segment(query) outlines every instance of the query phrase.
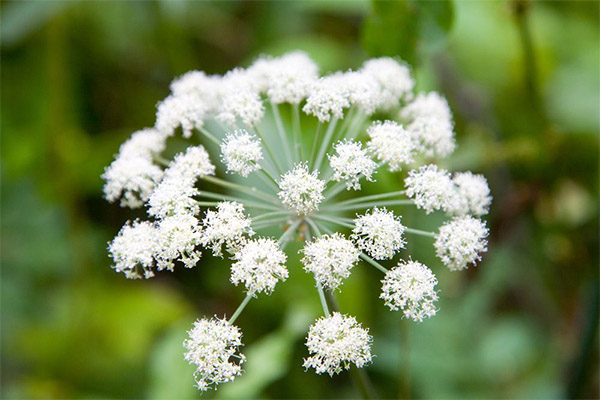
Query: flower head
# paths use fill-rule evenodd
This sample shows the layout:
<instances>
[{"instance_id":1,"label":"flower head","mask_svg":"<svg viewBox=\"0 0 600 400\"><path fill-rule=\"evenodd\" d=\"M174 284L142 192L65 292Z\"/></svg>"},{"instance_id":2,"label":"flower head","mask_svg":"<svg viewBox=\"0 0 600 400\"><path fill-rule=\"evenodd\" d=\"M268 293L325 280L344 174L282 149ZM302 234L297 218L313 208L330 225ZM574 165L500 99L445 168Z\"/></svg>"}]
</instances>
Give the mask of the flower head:
<instances>
[{"instance_id":1,"label":"flower head","mask_svg":"<svg viewBox=\"0 0 600 400\"><path fill-rule=\"evenodd\" d=\"M441 226L434 245L436 250L437 255L448 268L453 271L458 271L466 269L470 263L474 265L481 259L480 253L487 251L487 242L486 238L489 232L484 222L469 216L457 217Z\"/></svg>"},{"instance_id":2,"label":"flower head","mask_svg":"<svg viewBox=\"0 0 600 400\"><path fill-rule=\"evenodd\" d=\"M406 190L407 196L413 198L415 203L418 208L422 208L428 214L435 210L443 209L445 211L450 212L457 209L458 205L458 197L453 183L448 172L444 170L440 170L436 165L431 164L421 167L416 170L411 170L405 180Z\"/></svg>"},{"instance_id":3,"label":"flower head","mask_svg":"<svg viewBox=\"0 0 600 400\"><path fill-rule=\"evenodd\" d=\"M169 96L158 105L156 119L156 129L166 136L171 136L178 127L182 128L184 138L190 138L194 129L198 129L203 126L205 117L207 113L206 106L194 95L186 94L178 96Z\"/></svg>"},{"instance_id":4,"label":"flower head","mask_svg":"<svg viewBox=\"0 0 600 400\"><path fill-rule=\"evenodd\" d=\"M372 337L368 334L368 330L363 328L353 317L334 312L330 315L319 319L310 327L306 343L308 350L312 355L304 360L304 368L314 368L317 374L328 373L332 376L339 373L344 369L349 369L352 363L359 368L372 361L371 346Z\"/></svg>"},{"instance_id":5,"label":"flower head","mask_svg":"<svg viewBox=\"0 0 600 400\"><path fill-rule=\"evenodd\" d=\"M170 86L172 94L176 97L195 96L194 102L202 104L207 113L214 112L219 108L223 90L222 77L217 75L207 75L202 71L189 71L172 82Z\"/></svg>"},{"instance_id":6,"label":"flower head","mask_svg":"<svg viewBox=\"0 0 600 400\"><path fill-rule=\"evenodd\" d=\"M267 238L258 238L258 239L247 241L239 251L234 254L233 259L237 261L231 266L231 282L237 286L241 281L245 284L248 294L256 297L257 293L264 292L268 294L272 293L278 281L287 279L288 273L285 264L287 257L279 248L278 244L274 240Z\"/></svg>"},{"instance_id":7,"label":"flower head","mask_svg":"<svg viewBox=\"0 0 600 400\"><path fill-rule=\"evenodd\" d=\"M398 266L391 269L387 272L383 281L382 291L380 298L384 300L386 306L395 311L399 309L403 312L404 316L418 322L422 322L424 318L429 318L437 313L434 303L438 298L435 288L437 284L437 279L431 270L421 263L414 261L401 261Z\"/></svg>"},{"instance_id":8,"label":"flower head","mask_svg":"<svg viewBox=\"0 0 600 400\"><path fill-rule=\"evenodd\" d=\"M393 212L385 209L376 207L371 212L367 211L365 215L358 215L354 221L355 226L351 237L359 248L377 260L391 259L395 253L404 247L406 243L403 237L403 234L406 228L402 225L400 217L394 216Z\"/></svg>"},{"instance_id":9,"label":"flower head","mask_svg":"<svg viewBox=\"0 0 600 400\"><path fill-rule=\"evenodd\" d=\"M378 166L367 154L366 150L362 148L362 144L348 140L347 141L339 142L333 147L337 154L333 155L329 155L330 165L334 171L333 180L338 181L345 181L347 189L360 190L361 186L358 180L363 176L369 181L373 181L372 176Z\"/></svg>"},{"instance_id":10,"label":"flower head","mask_svg":"<svg viewBox=\"0 0 600 400\"><path fill-rule=\"evenodd\" d=\"M359 260L359 251L350 240L345 239L339 232L332 235L324 235L317 239L313 242L307 243L303 250L304 256L302 260L305 266L306 271L314 274L316 281L323 287L334 289L338 288L342 284L343 280L349 277L350 271Z\"/></svg>"},{"instance_id":11,"label":"flower head","mask_svg":"<svg viewBox=\"0 0 600 400\"><path fill-rule=\"evenodd\" d=\"M246 177L252 172L261 168L259 162L263 159L262 148L260 142L256 136L252 135L245 130L239 130L232 133L228 134L221 145L221 159L226 165L228 172L240 174L242 177Z\"/></svg>"},{"instance_id":12,"label":"flower head","mask_svg":"<svg viewBox=\"0 0 600 400\"><path fill-rule=\"evenodd\" d=\"M459 214L471 214L477 216L488 214L492 199L487 181L483 175L475 175L470 172L463 172L461 173L455 173L452 179L455 185L458 194L459 208L456 213Z\"/></svg>"},{"instance_id":13,"label":"flower head","mask_svg":"<svg viewBox=\"0 0 600 400\"><path fill-rule=\"evenodd\" d=\"M264 114L264 106L261 100L260 95L253 83L251 75L245 70L239 69L235 69L227 74L223 79L223 94L220 111L217 117L219 120L231 126L235 126L238 120L247 126L253 126L261 120Z\"/></svg>"},{"instance_id":14,"label":"flower head","mask_svg":"<svg viewBox=\"0 0 600 400\"><path fill-rule=\"evenodd\" d=\"M164 218L159 222L157 232L157 242L155 258L158 271L165 269L172 271L174 267L174 260L180 259L186 268L190 268L195 266L200 258L201 252L198 248L200 244L201 230L198 220L192 214L178 214Z\"/></svg>"},{"instance_id":15,"label":"flower head","mask_svg":"<svg viewBox=\"0 0 600 400\"><path fill-rule=\"evenodd\" d=\"M309 95L302 110L307 114L315 116L321 122L327 122L333 117L338 119L343 117L343 109L350 107L346 86L343 82L343 77L340 75L331 75L320 79L312 85Z\"/></svg>"},{"instance_id":16,"label":"flower head","mask_svg":"<svg viewBox=\"0 0 600 400\"><path fill-rule=\"evenodd\" d=\"M206 211L206 215L202 222L203 230L201 240L202 245L210 248L215 256L222 256L222 246L225 245L227 250L232 253L236 251L240 246L244 244L246 235L251 236L255 233L251 227L251 221L249 217L245 215L244 207L241 203L224 201L217 204L217 211L209 210Z\"/></svg>"},{"instance_id":17,"label":"flower head","mask_svg":"<svg viewBox=\"0 0 600 400\"><path fill-rule=\"evenodd\" d=\"M223 383L231 381L242 374L241 366L245 361L245 356L239 352L239 348L243 345L241 341L242 334L239 328L229 324L227 320L214 318L209 320L205 318L194 322L193 328L188 332L189 338L183 342L186 351L184 359L196 367L194 374L198 389L204 391Z\"/></svg>"},{"instance_id":18,"label":"flower head","mask_svg":"<svg viewBox=\"0 0 600 400\"><path fill-rule=\"evenodd\" d=\"M318 178L317 172L309 173L307 163L296 164L294 168L283 175L279 183L280 191L278 195L284 205L295 212L299 215L308 215L313 211L317 210L319 205L324 198L322 193L325 188L325 182Z\"/></svg>"},{"instance_id":19,"label":"flower head","mask_svg":"<svg viewBox=\"0 0 600 400\"><path fill-rule=\"evenodd\" d=\"M124 273L127 278L134 279L145 278L150 278L154 276L152 269L157 248L158 234L156 227L152 223L145 221L134 221L133 224L127 222L122 228L118 234L108 246L108 250L114 262L113 268L118 272Z\"/></svg>"},{"instance_id":20,"label":"flower head","mask_svg":"<svg viewBox=\"0 0 600 400\"><path fill-rule=\"evenodd\" d=\"M379 104L377 108L388 110L396 107L401 99L409 95L414 87L415 83L410 74L409 68L405 65L389 57L381 57L383 58L370 59L363 64L362 71L372 76L379 84Z\"/></svg>"},{"instance_id":21,"label":"flower head","mask_svg":"<svg viewBox=\"0 0 600 400\"><path fill-rule=\"evenodd\" d=\"M374 123L368 128L367 132L370 137L370 140L367 145L370 152L372 152L378 160L387 163L390 171L396 171L401 169L403 165L407 165L412 163L416 147L416 143L412 135L396 122L390 121L386 121L382 123L379 121Z\"/></svg>"}]
</instances>

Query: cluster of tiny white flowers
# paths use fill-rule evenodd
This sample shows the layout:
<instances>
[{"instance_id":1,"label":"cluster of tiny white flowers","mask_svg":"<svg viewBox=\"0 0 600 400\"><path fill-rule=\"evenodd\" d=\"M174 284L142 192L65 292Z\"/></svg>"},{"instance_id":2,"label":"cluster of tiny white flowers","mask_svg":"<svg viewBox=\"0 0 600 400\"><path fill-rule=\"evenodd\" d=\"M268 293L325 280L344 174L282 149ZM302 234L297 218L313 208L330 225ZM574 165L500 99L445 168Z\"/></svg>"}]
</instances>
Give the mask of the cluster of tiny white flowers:
<instances>
[{"instance_id":1,"label":"cluster of tiny white flowers","mask_svg":"<svg viewBox=\"0 0 600 400\"><path fill-rule=\"evenodd\" d=\"M329 156L330 165L334 172L333 179L338 182L345 181L347 189L360 190L361 186L359 180L363 175L367 181L373 181L372 177L378 165L368 156L366 151L361 144L353 141L345 141L339 142L333 147L337 154Z\"/></svg>"},{"instance_id":2,"label":"cluster of tiny white flowers","mask_svg":"<svg viewBox=\"0 0 600 400\"><path fill-rule=\"evenodd\" d=\"M227 135L221 146L221 159L226 166L228 172L237 173L246 178L250 173L261 168L259 163L263 158L262 151L262 147L259 140L255 136L250 134L245 130L240 130Z\"/></svg>"},{"instance_id":3,"label":"cluster of tiny white flowers","mask_svg":"<svg viewBox=\"0 0 600 400\"><path fill-rule=\"evenodd\" d=\"M331 315L319 318L309 329L306 345L311 356L304 360L304 368L314 368L317 374L327 373L331 376L339 373L344 369L349 369L352 363L360 368L371 361L372 357L371 350L372 337L368 334L368 329L364 329L353 317L334 312Z\"/></svg>"},{"instance_id":4,"label":"cluster of tiny white flowers","mask_svg":"<svg viewBox=\"0 0 600 400\"><path fill-rule=\"evenodd\" d=\"M414 261L401 261L398 266L391 269L387 272L383 281L382 291L380 298L384 300L386 306L395 311L399 309L403 312L404 316L418 322L422 322L424 318L432 317L438 311L433 303L439 299L435 287L438 284L437 279L431 270L421 263Z\"/></svg>"},{"instance_id":5,"label":"cluster of tiny white flowers","mask_svg":"<svg viewBox=\"0 0 600 400\"><path fill-rule=\"evenodd\" d=\"M186 349L185 360L196 367L194 375L198 389L202 391L208 390L220 384L231 381L242 372L241 366L245 361L245 356L239 352L239 348L243 345L241 341L242 334L238 327L231 325L224 319L213 318L209 319L203 319L195 321L192 329L188 332L189 338L183 342Z\"/></svg>"},{"instance_id":6,"label":"cluster of tiny white flowers","mask_svg":"<svg viewBox=\"0 0 600 400\"><path fill-rule=\"evenodd\" d=\"M485 239L489 233L484 222L469 216L457 217L441 226L434 245L438 256L447 267L453 271L458 271L466 269L469 264L474 264L481 259L480 253L487 251L487 240Z\"/></svg>"},{"instance_id":7,"label":"cluster of tiny white flowers","mask_svg":"<svg viewBox=\"0 0 600 400\"><path fill-rule=\"evenodd\" d=\"M364 251L376 260L392 259L396 252L405 247L406 242L402 236L406 228L402 225L400 217L394 216L393 212L385 209L376 207L370 213L368 212L364 215L357 215L353 231L352 238L360 249Z\"/></svg>"},{"instance_id":8,"label":"cluster of tiny white flowers","mask_svg":"<svg viewBox=\"0 0 600 400\"><path fill-rule=\"evenodd\" d=\"M251 219L245 215L244 206L240 203L224 201L217 204L216 211L208 209L202 222L203 230L201 240L202 245L212 250L214 256L218 256L222 257L222 248L224 244L228 252L233 253L244 243L246 235L251 236L255 234L251 227Z\"/></svg>"},{"instance_id":9,"label":"cluster of tiny white flowers","mask_svg":"<svg viewBox=\"0 0 600 400\"><path fill-rule=\"evenodd\" d=\"M299 215L306 215L316 210L324 198L323 193L325 186L325 182L319 179L316 171L310 173L307 164L299 164L282 176L279 186L280 190L278 195L282 203L290 209L294 211Z\"/></svg>"},{"instance_id":10,"label":"cluster of tiny white flowers","mask_svg":"<svg viewBox=\"0 0 600 400\"><path fill-rule=\"evenodd\" d=\"M368 144L368 148L375 156L380 161L387 164L390 171L398 171L404 166L412 163L416 147L414 137L400 125L393 121L386 121L382 123L378 121L374 123L368 128L367 132L370 137Z\"/></svg>"},{"instance_id":11,"label":"cluster of tiny white flowers","mask_svg":"<svg viewBox=\"0 0 600 400\"><path fill-rule=\"evenodd\" d=\"M350 240L346 239L339 232L332 235L324 235L313 242L307 243L303 250L304 256L302 260L305 266L306 271L314 274L316 281L323 287L332 289L336 289L341 285L343 280L349 277L351 268L359 261L359 251Z\"/></svg>"},{"instance_id":12,"label":"cluster of tiny white flowers","mask_svg":"<svg viewBox=\"0 0 600 400\"><path fill-rule=\"evenodd\" d=\"M279 280L286 280L288 277L288 272L285 266L287 258L284 252L280 250L277 242L269 238L259 238L257 239L248 241L239 251L234 254L233 259L237 261L231 266L231 280L233 284L238 285L241 281L245 284L248 294L256 297L257 293L263 292L271 294Z\"/></svg>"},{"instance_id":13,"label":"cluster of tiny white flowers","mask_svg":"<svg viewBox=\"0 0 600 400\"><path fill-rule=\"evenodd\" d=\"M173 271L178 263L188 268L198 265L202 248L231 264L230 283L244 286L247 296L229 320L198 319L185 342L187 360L197 367L195 375L198 388L203 391L239 377L245 357L239 353L241 331L233 324L251 298L271 294L279 282L288 279L286 247L292 241L304 241L302 263L306 272L313 274L324 314L310 328L306 343L310 356L304 360L304 368L333 375L353 365L362 367L371 361L371 337L354 318L337 312L330 314L328 303L341 286L361 260L385 273L380 297L391 310L400 311L404 317L419 322L436 314L437 278L427 266L413 260L399 260L391 270L379 263L394 258L407 244L404 234L434 237L433 248L443 264L455 272L476 264L487 249L488 228L479 218L489 212L492 199L486 178L469 172L448 172L431 163L451 154L456 147L453 118L448 102L437 92L414 94L415 83L409 67L399 60L385 57L366 60L359 69L320 75L318 66L305 52L297 51L278 57L262 56L246 68L236 68L222 76L192 70L171 82L171 93L157 105L155 127L136 132L119 148L119 152L103 174L105 196L108 200L130 208L145 206L150 220L127 222L108 246L114 270L130 278L152 278L156 271ZM403 226L399 206L415 207L429 214L440 209L452 218L435 233ZM361 179L371 183L380 166L392 172L408 170L404 189L360 196ZM231 181L216 177L217 171L206 148L198 144L206 138L219 146L223 170ZM180 140L167 140L175 135L189 140L193 145L171 157ZM280 229L280 238L265 237L262 229ZM352 229L348 237L335 229ZM312 142L312 153L305 154L308 142ZM215 185L221 192L209 192Z\"/></svg>"}]
</instances>

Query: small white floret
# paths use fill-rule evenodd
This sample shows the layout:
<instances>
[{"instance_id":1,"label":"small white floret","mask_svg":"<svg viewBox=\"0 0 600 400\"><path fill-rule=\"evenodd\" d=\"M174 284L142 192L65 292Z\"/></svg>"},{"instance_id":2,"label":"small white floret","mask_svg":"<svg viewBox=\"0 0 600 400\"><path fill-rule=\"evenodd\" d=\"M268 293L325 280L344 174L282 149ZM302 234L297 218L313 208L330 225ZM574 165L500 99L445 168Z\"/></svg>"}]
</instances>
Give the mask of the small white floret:
<instances>
[{"instance_id":1,"label":"small white floret","mask_svg":"<svg viewBox=\"0 0 600 400\"><path fill-rule=\"evenodd\" d=\"M283 175L279 183L280 191L278 195L284 205L295 212L299 215L307 215L318 209L319 204L324 200L323 192L325 188L325 182L319 179L316 171L309 173L307 163L296 164L294 168Z\"/></svg>"},{"instance_id":2,"label":"small white floret","mask_svg":"<svg viewBox=\"0 0 600 400\"><path fill-rule=\"evenodd\" d=\"M171 83L170 87L172 94L176 97L190 96L195 96L198 102L203 104L207 112L213 112L217 110L220 105L221 98L223 90L223 86L222 77L218 75L207 75L202 71L190 71L176 79Z\"/></svg>"},{"instance_id":3,"label":"small white floret","mask_svg":"<svg viewBox=\"0 0 600 400\"><path fill-rule=\"evenodd\" d=\"M265 110L258 91L252 82L250 74L246 71L241 69L236 69L231 71L223 78L224 88L222 102L220 112L216 117L221 121L231 126L235 126L239 122L243 123L247 126L253 126L259 122L262 118Z\"/></svg>"},{"instance_id":4,"label":"small white floret","mask_svg":"<svg viewBox=\"0 0 600 400\"><path fill-rule=\"evenodd\" d=\"M259 293L264 292L270 295L279 281L285 281L288 277L288 272L285 266L287 257L283 251L281 251L277 242L269 238L259 238L253 240L247 241L232 258L236 261L231 268L231 282L236 285L240 283L244 283L248 294L255 297Z\"/></svg>"},{"instance_id":5,"label":"small white floret","mask_svg":"<svg viewBox=\"0 0 600 400\"><path fill-rule=\"evenodd\" d=\"M351 270L358 261L360 252L353 244L350 240L345 239L340 233L334 233L332 236L324 235L312 242L308 243L302 251L304 254L302 261L305 265L304 269L309 273L313 273L317 282L324 288L336 289L342 284L344 279L349 278Z\"/></svg>"},{"instance_id":6,"label":"small white floret","mask_svg":"<svg viewBox=\"0 0 600 400\"><path fill-rule=\"evenodd\" d=\"M400 217L395 217L392 211L388 211L384 208L374 208L371 213L369 210L365 215L358 215L354 221L355 225L351 238L353 239L359 249L365 251L368 255L377 260L391 259L399 250L404 248L406 243L403 237L406 227L402 225Z\"/></svg>"},{"instance_id":7,"label":"small white floret","mask_svg":"<svg viewBox=\"0 0 600 400\"><path fill-rule=\"evenodd\" d=\"M412 163L417 144L412 135L400 125L393 121L387 121L383 122L377 121L368 128L367 132L370 137L367 146L369 150L376 158L382 162L387 163L390 171L398 171L404 166Z\"/></svg>"},{"instance_id":8,"label":"small white floret","mask_svg":"<svg viewBox=\"0 0 600 400\"><path fill-rule=\"evenodd\" d=\"M216 211L210 210L206 210L206 215L202 222L203 229L201 241L202 245L211 249L214 255L222 257L222 248L224 244L226 249L230 253L236 252L245 241L245 236L252 236L254 233L251 227L251 219L245 213L244 206L238 202L219 202L216 207Z\"/></svg>"},{"instance_id":9,"label":"small white floret","mask_svg":"<svg viewBox=\"0 0 600 400\"><path fill-rule=\"evenodd\" d=\"M335 312L328 316L319 318L309 329L306 345L311 356L304 359L304 369L314 368L317 374L327 373L331 376L338 374L344 369L348 370L353 363L358 369L371 362L372 358L371 349L372 337L368 334L368 329L364 329L353 317Z\"/></svg>"},{"instance_id":10,"label":"small white floret","mask_svg":"<svg viewBox=\"0 0 600 400\"><path fill-rule=\"evenodd\" d=\"M126 277L131 279L150 278L154 276L152 269L154 262L154 257L157 252L158 246L158 233L156 227L151 223L147 221L134 221L133 224L127 222L109 245L108 250L114 262L113 269L118 272L124 273Z\"/></svg>"},{"instance_id":11,"label":"small white floret","mask_svg":"<svg viewBox=\"0 0 600 400\"><path fill-rule=\"evenodd\" d=\"M338 74L333 75L321 78L313 84L310 90L310 94L306 100L303 110L306 114L316 116L321 123L329 121L332 117L339 119L343 117L343 110L350 106L348 95L347 88L342 76Z\"/></svg>"},{"instance_id":12,"label":"small white floret","mask_svg":"<svg viewBox=\"0 0 600 400\"><path fill-rule=\"evenodd\" d=\"M367 151L363 149L361 143L345 140L347 141L335 143L334 149L337 153L334 155L328 155L330 161L330 165L334 172L332 179L338 182L345 181L347 189L360 190L361 186L358 180L364 176L367 181L373 181L372 176L378 165L367 155Z\"/></svg>"},{"instance_id":13,"label":"small white floret","mask_svg":"<svg viewBox=\"0 0 600 400\"><path fill-rule=\"evenodd\" d=\"M245 356L239 352L241 346L243 345L241 341L242 333L238 327L229 324L227 320L214 318L209 320L205 318L194 322L193 330L188 331L189 338L184 341L183 345L187 351L184 356L185 360L196 367L194 374L198 390L204 391L214 388L219 384L228 382L233 380L242 373L241 366L245 361Z\"/></svg>"},{"instance_id":14,"label":"small white floret","mask_svg":"<svg viewBox=\"0 0 600 400\"><path fill-rule=\"evenodd\" d=\"M156 186L163 176L163 171L149 159L145 157L137 156L139 157L118 157L106 168L102 177L106 182L103 188L104 194L106 198L109 202L114 202L121 197L120 205L123 207L137 208L142 206L148 199Z\"/></svg>"},{"instance_id":15,"label":"small white floret","mask_svg":"<svg viewBox=\"0 0 600 400\"><path fill-rule=\"evenodd\" d=\"M171 271L174 269L174 260L180 260L186 268L191 268L196 265L201 256L200 245L201 229L198 221L192 214L180 214L167 217L160 221L158 225L157 238L157 253L155 257L158 272L164 269Z\"/></svg>"},{"instance_id":16,"label":"small white floret","mask_svg":"<svg viewBox=\"0 0 600 400\"><path fill-rule=\"evenodd\" d=\"M421 322L426 318L432 317L437 311L434 302L438 300L438 296L435 287L438 283L437 279L431 270L421 263L412 261L401 261L398 266L391 269L387 272L383 281L382 292L380 297L391 310L396 311L400 309L403 313L405 317L413 320L417 322Z\"/></svg>"},{"instance_id":17,"label":"small white floret","mask_svg":"<svg viewBox=\"0 0 600 400\"><path fill-rule=\"evenodd\" d=\"M246 178L252 172L261 168L259 163L263 158L261 143L256 136L252 135L245 130L239 130L232 133L228 134L221 145L221 159L226 164L227 172L237 173Z\"/></svg>"},{"instance_id":18,"label":"small white floret","mask_svg":"<svg viewBox=\"0 0 600 400\"><path fill-rule=\"evenodd\" d=\"M481 259L480 253L487 251L487 242L486 238L489 232L484 221L468 216L463 217L457 217L441 226L437 235L434 245L437 255L448 268L452 271L458 271L466 269L470 263L474 265Z\"/></svg>"},{"instance_id":19,"label":"small white floret","mask_svg":"<svg viewBox=\"0 0 600 400\"><path fill-rule=\"evenodd\" d=\"M182 128L183 137L190 138L194 129L199 129L203 127L205 118L207 113L207 107L195 95L187 95L175 96L171 95L162 101L157 108L156 121L155 128L166 136L171 136L178 127Z\"/></svg>"},{"instance_id":20,"label":"small white floret","mask_svg":"<svg viewBox=\"0 0 600 400\"><path fill-rule=\"evenodd\" d=\"M410 69L404 64L399 62L392 58L385 57L367 60L363 65L362 71L373 76L373 77L379 84L379 103L377 108L388 110L398 106L400 100L410 95L414 87L415 83L410 73Z\"/></svg>"},{"instance_id":21,"label":"small white floret","mask_svg":"<svg viewBox=\"0 0 600 400\"><path fill-rule=\"evenodd\" d=\"M470 172L454 173L453 179L458 195L460 206L455 214L469 214L477 216L487 215L492 199L487 181L483 175L475 175Z\"/></svg>"},{"instance_id":22,"label":"small white floret","mask_svg":"<svg viewBox=\"0 0 600 400\"><path fill-rule=\"evenodd\" d=\"M437 165L432 164L423 166L416 170L411 170L405 180L406 192L407 196L413 199L417 207L425 210L427 214L441 209L447 212L452 212L459 207L458 200L458 196L453 182L448 171L442 169L438 169Z\"/></svg>"}]
</instances>

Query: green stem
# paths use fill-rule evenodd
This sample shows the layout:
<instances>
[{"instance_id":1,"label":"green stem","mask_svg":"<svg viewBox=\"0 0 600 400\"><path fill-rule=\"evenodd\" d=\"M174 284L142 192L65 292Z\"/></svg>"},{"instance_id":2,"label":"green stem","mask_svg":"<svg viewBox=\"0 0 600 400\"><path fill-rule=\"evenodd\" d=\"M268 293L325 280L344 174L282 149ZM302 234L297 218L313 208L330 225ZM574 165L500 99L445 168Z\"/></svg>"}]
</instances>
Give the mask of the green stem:
<instances>
[{"instance_id":1,"label":"green stem","mask_svg":"<svg viewBox=\"0 0 600 400\"><path fill-rule=\"evenodd\" d=\"M372 399L375 397L373 388L365 372L362 368L358 368L353 365L350 369L351 376L354 383L359 390L363 399Z\"/></svg>"},{"instance_id":2,"label":"green stem","mask_svg":"<svg viewBox=\"0 0 600 400\"><path fill-rule=\"evenodd\" d=\"M236 310L228 322L229 325L232 325L242 312L252 297L249 293L244 299L240 305Z\"/></svg>"},{"instance_id":3,"label":"green stem","mask_svg":"<svg viewBox=\"0 0 600 400\"><path fill-rule=\"evenodd\" d=\"M409 228L405 228L405 232L406 232L418 235L432 237L432 238L436 238L437 236L435 233L421 230Z\"/></svg>"},{"instance_id":4,"label":"green stem","mask_svg":"<svg viewBox=\"0 0 600 400\"><path fill-rule=\"evenodd\" d=\"M221 146L221 141L217 139L214 135L207 131L205 128L202 127L198 129L200 133L201 133L209 139L214 143L220 148Z\"/></svg>"},{"instance_id":5,"label":"green stem","mask_svg":"<svg viewBox=\"0 0 600 400\"><path fill-rule=\"evenodd\" d=\"M311 168L314 167L316 160L316 155L318 143L320 139L322 130L322 124L319 120L316 130L312 148L310 155L310 164Z\"/></svg>"},{"instance_id":6,"label":"green stem","mask_svg":"<svg viewBox=\"0 0 600 400\"><path fill-rule=\"evenodd\" d=\"M259 171L259 177L270 187L275 191L275 193L279 192L280 190L278 183L274 177L266 170L266 169L262 168Z\"/></svg>"},{"instance_id":7,"label":"green stem","mask_svg":"<svg viewBox=\"0 0 600 400\"><path fill-rule=\"evenodd\" d=\"M272 110L274 115L278 133L283 146L286 157L288 161L288 165L290 169L293 167L293 160L292 153L290 150L290 142L289 142L284 128L279 110L279 106L275 103L271 103Z\"/></svg>"},{"instance_id":8,"label":"green stem","mask_svg":"<svg viewBox=\"0 0 600 400\"><path fill-rule=\"evenodd\" d=\"M370 257L363 253L361 253L360 256L363 260L370 264L379 270L384 273L387 273L388 271L386 268L376 261L374 260Z\"/></svg>"},{"instance_id":9,"label":"green stem","mask_svg":"<svg viewBox=\"0 0 600 400\"><path fill-rule=\"evenodd\" d=\"M293 130L296 152L300 161L304 159L302 142L301 141L301 128L300 124L299 105L297 104L292 105L293 121Z\"/></svg>"},{"instance_id":10,"label":"green stem","mask_svg":"<svg viewBox=\"0 0 600 400\"><path fill-rule=\"evenodd\" d=\"M359 203L366 201L378 200L405 194L404 190L398 191L374 195L364 196L343 201L336 203L337 206L350 204Z\"/></svg>"},{"instance_id":11,"label":"green stem","mask_svg":"<svg viewBox=\"0 0 600 400\"><path fill-rule=\"evenodd\" d=\"M254 187L245 186L227 181L222 179L211 176L205 176L201 179L203 179L214 184L219 185L224 187L242 192L259 199L266 201L275 205L279 205L280 203L278 198L272 195L270 195Z\"/></svg>"},{"instance_id":12,"label":"green stem","mask_svg":"<svg viewBox=\"0 0 600 400\"><path fill-rule=\"evenodd\" d=\"M252 218L252 221L255 222L263 220L274 216L285 215L288 217L291 215L291 211L275 211L273 212L265 213Z\"/></svg>"},{"instance_id":13,"label":"green stem","mask_svg":"<svg viewBox=\"0 0 600 400\"><path fill-rule=\"evenodd\" d=\"M325 296L324 292L319 282L317 282L316 285L319 295L321 303L325 316L328 316L330 313Z\"/></svg>"},{"instance_id":14,"label":"green stem","mask_svg":"<svg viewBox=\"0 0 600 400\"><path fill-rule=\"evenodd\" d=\"M339 207L336 205L332 205L329 207L321 209L323 211L341 211L362 209L366 209L374 207L390 206L407 205L411 205L415 203L411 200L392 200L388 201L383 201L363 203L353 204L348 205Z\"/></svg>"},{"instance_id":15,"label":"green stem","mask_svg":"<svg viewBox=\"0 0 600 400\"><path fill-rule=\"evenodd\" d=\"M257 202L247 199L241 198L234 196L224 195L224 194L201 191L197 196L202 197L224 201L225 200L229 201L233 201L241 203L245 206L252 208L262 209L265 210L282 211L280 208L267 204L261 202Z\"/></svg>"},{"instance_id":16,"label":"green stem","mask_svg":"<svg viewBox=\"0 0 600 400\"><path fill-rule=\"evenodd\" d=\"M348 228L353 229L354 225L347 223L343 220L339 218L316 214L317 215L313 215L313 217L319 219L334 223Z\"/></svg>"},{"instance_id":17,"label":"green stem","mask_svg":"<svg viewBox=\"0 0 600 400\"><path fill-rule=\"evenodd\" d=\"M315 164L315 170L319 170L321 165L330 141L338 122L338 118L334 118L333 120L329 122L329 125L319 151Z\"/></svg>"},{"instance_id":18,"label":"green stem","mask_svg":"<svg viewBox=\"0 0 600 400\"><path fill-rule=\"evenodd\" d=\"M280 238L279 237L278 243L280 247L284 247L290 239L288 239L288 235L289 236L295 232L299 225L300 225L301 221L302 220L298 219L284 232Z\"/></svg>"},{"instance_id":19,"label":"green stem","mask_svg":"<svg viewBox=\"0 0 600 400\"><path fill-rule=\"evenodd\" d=\"M270 145L270 142L266 140L266 138L256 124L250 129L253 130L260 139L267 152L272 163L275 167L278 173L281 174L284 170L279 163Z\"/></svg>"}]
</instances>

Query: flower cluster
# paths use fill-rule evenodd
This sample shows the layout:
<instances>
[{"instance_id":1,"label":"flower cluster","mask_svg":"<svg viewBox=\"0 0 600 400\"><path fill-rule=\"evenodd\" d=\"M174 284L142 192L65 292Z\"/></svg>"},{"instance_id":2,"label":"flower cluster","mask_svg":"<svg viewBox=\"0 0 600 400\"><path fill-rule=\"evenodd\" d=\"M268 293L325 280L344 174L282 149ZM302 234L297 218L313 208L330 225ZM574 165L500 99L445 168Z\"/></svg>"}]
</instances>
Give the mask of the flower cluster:
<instances>
[{"instance_id":1,"label":"flower cluster","mask_svg":"<svg viewBox=\"0 0 600 400\"><path fill-rule=\"evenodd\" d=\"M157 105L155 127L136 132L123 145L103 175L106 200L131 208L145 207L149 219L127 222L108 246L114 269L129 278L152 278L160 270L174 271L180 263L189 269L197 264L203 249L231 265L230 283L244 286L245 298L229 319L198 319L185 342L186 359L196 366L195 378L200 391L230 381L242 373L241 332L233 323L253 297L270 294L290 275L286 247L291 241L302 242L303 269L312 276L324 315L310 327L306 343L309 355L304 361L304 368L333 375L353 365L360 368L371 362L371 335L353 317L336 310L335 293L352 274L353 269L372 266L384 274L380 297L385 305L417 323L436 314L437 279L431 268L411 259L406 248L411 234L433 238L431 247L445 266L455 272L476 264L487 249L488 228L480 218L489 212L492 198L485 177L468 172L449 172L432 163L451 154L456 147L452 114L446 100L437 92L415 93L410 67L398 60L386 57L367 60L359 69L319 76L319 68L307 54L297 51L278 57L263 56L246 68L237 68L221 76L193 70L172 81L170 95ZM421 209L427 214L441 210L449 217L436 234L405 225L405 213ZM405 187L377 192L376 176L384 182L403 182ZM183 141L167 139L177 136L191 145L171 158ZM398 175L388 181L382 170Z\"/></svg>"}]
</instances>

